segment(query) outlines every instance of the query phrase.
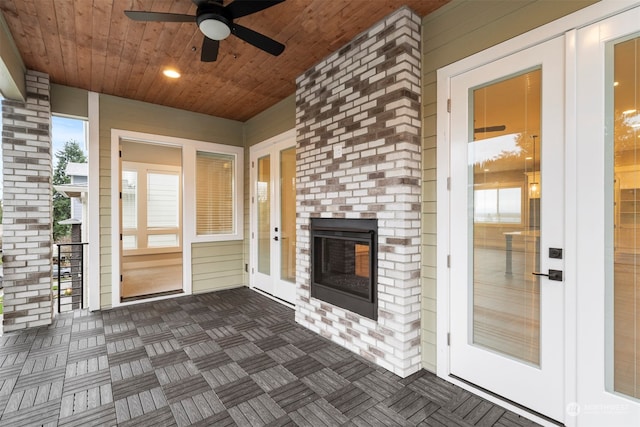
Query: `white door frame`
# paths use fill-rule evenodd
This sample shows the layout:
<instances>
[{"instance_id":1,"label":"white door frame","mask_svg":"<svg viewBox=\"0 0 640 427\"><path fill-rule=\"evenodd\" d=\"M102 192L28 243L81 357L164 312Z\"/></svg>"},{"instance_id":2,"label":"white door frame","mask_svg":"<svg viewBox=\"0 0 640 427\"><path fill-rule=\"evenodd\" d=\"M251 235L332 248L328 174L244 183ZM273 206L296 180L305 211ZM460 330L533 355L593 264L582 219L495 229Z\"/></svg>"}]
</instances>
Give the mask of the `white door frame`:
<instances>
[{"instance_id":1,"label":"white door frame","mask_svg":"<svg viewBox=\"0 0 640 427\"><path fill-rule=\"evenodd\" d=\"M121 302L121 295L120 277L122 273L121 269L120 220L121 214L119 192L115 190L121 187L121 163L119 155L121 140L125 139L134 142L169 146L182 149L182 171L181 175L182 195L182 274L182 288L183 294L191 294L192 290L191 273L191 243L187 238L187 230L185 218L195 218L191 202L193 189L185 185L185 182L193 182L192 176L195 172L195 166L187 164L190 157L184 154L191 141L178 138L143 133L116 129L111 129L111 138L111 248L111 306L115 307L165 299L174 298L176 295L170 295L147 298L139 301Z\"/></svg>"},{"instance_id":2,"label":"white door frame","mask_svg":"<svg viewBox=\"0 0 640 427\"><path fill-rule=\"evenodd\" d=\"M295 129L291 129L252 146L250 148L249 162L250 174L250 227L249 245L250 249L249 276L249 284L251 289L261 290L255 286L254 273L257 269L257 245L253 236L257 235L256 225L257 227L256 206L255 201L256 197L254 184L257 178L257 164L253 168L251 163L255 161L255 153L262 151L268 150L273 147L288 145L295 147L296 135ZM279 302L284 302L280 299L275 300ZM288 302L289 305L293 305L293 302ZM271 297L267 292L265 295Z\"/></svg>"},{"instance_id":3,"label":"white door frame","mask_svg":"<svg viewBox=\"0 0 640 427\"><path fill-rule=\"evenodd\" d=\"M450 79L455 76L558 36L565 36L565 97L566 101L565 154L567 159L576 159L576 90L575 85L577 69L575 64L576 52L576 29L637 6L640 2L624 2L605 0L593 5L442 68L437 71L437 236L437 302L436 351L437 375L465 389L470 390L486 399L542 424L550 424L547 420L455 378L450 376L448 336L450 317L450 304L449 291L450 277L448 264L450 251L450 197L448 187L450 172L450 120L446 104L450 96ZM567 404L578 401L576 364L577 357L577 308L576 277L570 273L575 272L577 247L575 223L567 218L576 218L575 197L577 187L575 163L566 162L565 181L566 210L565 231L565 270L564 295L566 303L565 310L565 384L564 399ZM568 427L577 425L577 418L569 416L564 421Z\"/></svg>"},{"instance_id":4,"label":"white door frame","mask_svg":"<svg viewBox=\"0 0 640 427\"><path fill-rule=\"evenodd\" d=\"M89 128L88 155L89 171L88 182L88 200L87 204L88 214L82 219L87 222L88 230L87 267L88 265L87 278L88 307L90 311L100 310L100 248L100 185L99 167L100 159L100 123L99 94L95 92L88 92L88 116Z\"/></svg>"}]
</instances>

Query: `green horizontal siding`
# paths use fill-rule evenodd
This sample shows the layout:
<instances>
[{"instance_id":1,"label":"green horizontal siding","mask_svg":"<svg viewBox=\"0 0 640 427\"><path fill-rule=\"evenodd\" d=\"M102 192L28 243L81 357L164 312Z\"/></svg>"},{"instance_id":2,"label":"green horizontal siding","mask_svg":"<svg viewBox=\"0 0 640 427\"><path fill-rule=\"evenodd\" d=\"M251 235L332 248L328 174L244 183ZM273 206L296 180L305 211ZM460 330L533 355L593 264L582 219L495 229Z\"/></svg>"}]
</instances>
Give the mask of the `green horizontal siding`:
<instances>
[{"instance_id":1,"label":"green horizontal siding","mask_svg":"<svg viewBox=\"0 0 640 427\"><path fill-rule=\"evenodd\" d=\"M197 243L192 244L192 281L193 293L200 293L242 286L245 286L244 271L243 241L233 241L231 242Z\"/></svg>"}]
</instances>

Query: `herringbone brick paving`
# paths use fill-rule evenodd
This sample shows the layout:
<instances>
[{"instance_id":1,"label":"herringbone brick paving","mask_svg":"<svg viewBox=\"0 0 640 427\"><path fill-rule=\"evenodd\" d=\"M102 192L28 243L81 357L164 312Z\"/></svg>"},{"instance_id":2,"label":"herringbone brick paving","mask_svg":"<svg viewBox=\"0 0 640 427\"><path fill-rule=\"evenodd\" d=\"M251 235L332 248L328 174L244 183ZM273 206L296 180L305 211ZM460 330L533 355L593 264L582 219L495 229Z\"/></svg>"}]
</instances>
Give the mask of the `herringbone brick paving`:
<instances>
[{"instance_id":1,"label":"herringbone brick paving","mask_svg":"<svg viewBox=\"0 0 640 427\"><path fill-rule=\"evenodd\" d=\"M177 298L91 313L85 310L57 316L51 326L8 334L0 339L0 426L234 426L313 426L336 425L365 426L530 426L535 424L423 371L403 379L297 325L292 310L246 288Z\"/></svg>"}]
</instances>

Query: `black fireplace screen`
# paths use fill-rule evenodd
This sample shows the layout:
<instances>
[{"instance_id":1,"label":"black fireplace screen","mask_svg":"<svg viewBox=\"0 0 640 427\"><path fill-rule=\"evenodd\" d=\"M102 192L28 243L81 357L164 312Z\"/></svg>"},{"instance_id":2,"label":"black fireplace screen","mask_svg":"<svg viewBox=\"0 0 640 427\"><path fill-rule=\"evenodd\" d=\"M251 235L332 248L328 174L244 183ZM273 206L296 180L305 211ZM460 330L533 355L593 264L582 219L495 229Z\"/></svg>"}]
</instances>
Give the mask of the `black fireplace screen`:
<instances>
[{"instance_id":1,"label":"black fireplace screen","mask_svg":"<svg viewBox=\"0 0 640 427\"><path fill-rule=\"evenodd\" d=\"M375 319L377 314L376 292L377 250L377 220L313 218L311 224L312 246L312 277L311 292L312 296L370 318Z\"/></svg>"}]
</instances>

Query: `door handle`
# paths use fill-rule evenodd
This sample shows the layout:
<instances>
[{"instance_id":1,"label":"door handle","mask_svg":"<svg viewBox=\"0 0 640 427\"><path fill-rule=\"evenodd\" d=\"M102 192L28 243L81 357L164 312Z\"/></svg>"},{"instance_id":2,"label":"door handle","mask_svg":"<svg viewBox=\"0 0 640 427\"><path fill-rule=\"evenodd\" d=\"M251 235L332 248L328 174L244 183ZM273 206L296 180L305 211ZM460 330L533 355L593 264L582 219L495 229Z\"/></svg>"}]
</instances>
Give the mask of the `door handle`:
<instances>
[{"instance_id":1,"label":"door handle","mask_svg":"<svg viewBox=\"0 0 640 427\"><path fill-rule=\"evenodd\" d=\"M559 270L548 269L548 274L537 272L532 272L533 275L538 276L544 276L549 278L549 280L558 281L563 281L563 271Z\"/></svg>"},{"instance_id":2,"label":"door handle","mask_svg":"<svg viewBox=\"0 0 640 427\"><path fill-rule=\"evenodd\" d=\"M278 241L279 240L278 236L276 236L272 239L274 239L274 241Z\"/></svg>"}]
</instances>

